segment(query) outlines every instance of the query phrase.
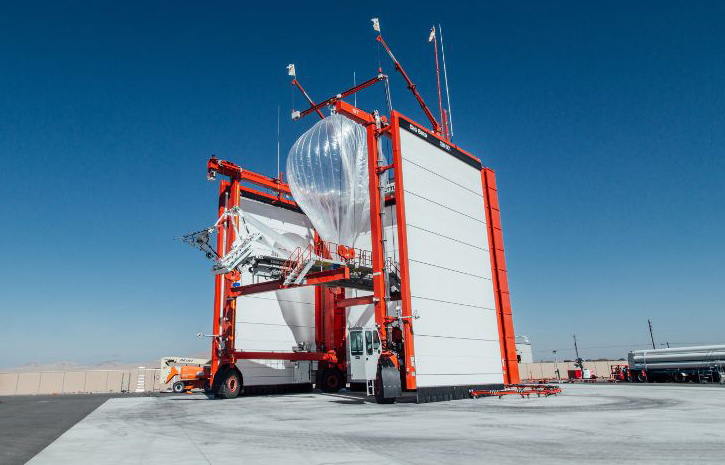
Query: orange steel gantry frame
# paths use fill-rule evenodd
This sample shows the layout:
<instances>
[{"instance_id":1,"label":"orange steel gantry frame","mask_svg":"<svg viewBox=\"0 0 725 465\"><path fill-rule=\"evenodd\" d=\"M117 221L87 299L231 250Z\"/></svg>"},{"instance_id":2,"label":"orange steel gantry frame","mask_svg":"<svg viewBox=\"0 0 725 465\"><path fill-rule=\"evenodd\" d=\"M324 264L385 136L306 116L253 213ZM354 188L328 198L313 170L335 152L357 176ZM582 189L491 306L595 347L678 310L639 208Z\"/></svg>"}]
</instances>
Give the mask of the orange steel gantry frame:
<instances>
[{"instance_id":1,"label":"orange steel gantry frame","mask_svg":"<svg viewBox=\"0 0 725 465\"><path fill-rule=\"evenodd\" d=\"M233 366L239 359L313 360L345 370L345 307L372 303L383 346L383 356L388 357L401 371L402 389L411 390L416 389L411 300L408 271L407 240L404 199L402 195L394 195L397 219L398 257L401 286L400 295L402 319L387 316L387 309L383 237L384 233L381 218L382 204L379 175L393 168L396 192L403 192L402 162L400 144L400 113L392 111L389 122L385 117L378 118L337 98L330 102L337 112L364 126L367 133L373 280L373 296L347 299L341 289L350 275L347 266L332 270L308 273L304 285L316 286L315 303L315 336L318 352L252 352L235 350L236 297L286 288L280 280L235 287L234 283L239 280L238 272L215 276L215 285L211 375L212 381L221 368ZM494 290L505 384L514 384L519 381L499 208L494 170L483 168L481 177L484 188L485 206L491 257ZM207 164L208 176L212 180L217 173L229 178L220 182L218 210L219 217L228 209L239 205L242 195L273 205L299 210L291 195L290 187L281 179L271 178L245 170L232 163L212 157ZM234 240L233 219L229 217L218 225L217 252L220 256L229 251ZM388 332L391 322L402 321L403 351L400 358L390 350ZM391 165L381 166L378 161L378 139L383 136L391 138L393 151ZM439 134L416 125L431 136L441 138ZM458 148L463 153L480 162L477 158ZM263 188L272 193L259 190L247 184ZM440 139L451 145L450 140Z\"/></svg>"},{"instance_id":2,"label":"orange steel gantry frame","mask_svg":"<svg viewBox=\"0 0 725 465\"><path fill-rule=\"evenodd\" d=\"M324 360L333 363L338 363L334 352L318 353L306 353L300 352L278 353L239 351L235 349L236 297L285 288L279 280L236 287L232 284L239 280L238 272L215 276L215 287L213 320L211 377L212 381L221 367L234 365L238 359ZM280 179L267 177L241 168L230 162L211 157L207 164L208 179L214 179L218 173L229 178L220 182L218 210L218 217L222 216L226 210L239 206L242 195L263 201L270 204L291 208L298 208L296 203L289 198L291 192L288 185ZM217 239L217 253L220 257L230 250L235 238L231 222L233 218L227 218L218 224ZM343 267L338 269L307 274L307 285L317 285L334 282L349 278L349 268ZM241 184L248 183L274 191L275 195Z\"/></svg>"}]
</instances>

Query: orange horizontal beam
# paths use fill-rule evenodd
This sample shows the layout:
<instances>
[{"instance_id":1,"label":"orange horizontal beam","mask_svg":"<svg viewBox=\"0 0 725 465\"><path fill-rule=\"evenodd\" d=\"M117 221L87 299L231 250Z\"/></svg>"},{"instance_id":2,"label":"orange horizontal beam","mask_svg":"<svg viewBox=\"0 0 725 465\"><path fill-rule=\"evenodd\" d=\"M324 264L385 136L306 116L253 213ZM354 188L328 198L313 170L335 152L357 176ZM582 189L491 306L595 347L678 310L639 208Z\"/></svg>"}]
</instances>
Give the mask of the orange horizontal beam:
<instances>
[{"instance_id":1,"label":"orange horizontal beam","mask_svg":"<svg viewBox=\"0 0 725 465\"><path fill-rule=\"evenodd\" d=\"M334 103L336 112L345 116L362 125L374 124L375 120L373 115L362 110L342 100L339 100Z\"/></svg>"},{"instance_id":2,"label":"orange horizontal beam","mask_svg":"<svg viewBox=\"0 0 725 465\"><path fill-rule=\"evenodd\" d=\"M326 352L273 352L251 351L235 351L233 356L237 359L252 359L275 360L309 361L327 361L331 363L337 363L337 358L334 351Z\"/></svg>"},{"instance_id":3,"label":"orange horizontal beam","mask_svg":"<svg viewBox=\"0 0 725 465\"><path fill-rule=\"evenodd\" d=\"M240 186L240 191L243 193L251 194L251 196L257 196L266 199L271 204L282 204L299 210L298 204L292 200L286 198L279 195L274 195L248 187L244 186Z\"/></svg>"},{"instance_id":4,"label":"orange horizontal beam","mask_svg":"<svg viewBox=\"0 0 725 465\"><path fill-rule=\"evenodd\" d=\"M291 191L288 184L278 179L266 176L244 169L233 163L225 160L220 160L213 155L207 162L207 171L209 176L213 177L215 172L239 181L247 182L271 189L281 193L291 195Z\"/></svg>"},{"instance_id":5,"label":"orange horizontal beam","mask_svg":"<svg viewBox=\"0 0 725 465\"><path fill-rule=\"evenodd\" d=\"M341 308L359 305L363 305L372 304L374 296L371 295L369 296L340 299L335 301L335 307Z\"/></svg>"}]
</instances>

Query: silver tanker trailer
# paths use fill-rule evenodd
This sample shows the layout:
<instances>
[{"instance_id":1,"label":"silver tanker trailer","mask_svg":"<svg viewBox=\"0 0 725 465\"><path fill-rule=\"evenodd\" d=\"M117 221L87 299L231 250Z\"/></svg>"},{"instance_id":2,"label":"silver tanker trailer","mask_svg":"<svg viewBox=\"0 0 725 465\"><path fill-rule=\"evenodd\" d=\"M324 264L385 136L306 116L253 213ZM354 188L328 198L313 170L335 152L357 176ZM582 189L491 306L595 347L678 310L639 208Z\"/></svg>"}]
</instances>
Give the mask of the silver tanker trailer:
<instances>
[{"instance_id":1,"label":"silver tanker trailer","mask_svg":"<svg viewBox=\"0 0 725 465\"><path fill-rule=\"evenodd\" d=\"M708 345L700 346L659 349L629 351L628 377L630 381L639 382L651 381L700 382L725 382L725 345Z\"/></svg>"}]
</instances>

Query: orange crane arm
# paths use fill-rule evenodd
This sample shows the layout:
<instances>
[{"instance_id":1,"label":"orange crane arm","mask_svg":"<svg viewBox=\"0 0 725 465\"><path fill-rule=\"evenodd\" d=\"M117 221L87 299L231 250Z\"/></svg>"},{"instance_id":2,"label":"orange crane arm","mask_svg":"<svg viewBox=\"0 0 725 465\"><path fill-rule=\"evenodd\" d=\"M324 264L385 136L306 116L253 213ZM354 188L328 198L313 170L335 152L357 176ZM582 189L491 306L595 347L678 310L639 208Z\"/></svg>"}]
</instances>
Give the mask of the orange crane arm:
<instances>
[{"instance_id":1,"label":"orange crane arm","mask_svg":"<svg viewBox=\"0 0 725 465\"><path fill-rule=\"evenodd\" d=\"M300 82L294 77L291 83L296 86L304 96L312 107L315 107L315 111L317 112L321 119L325 118L320 110L321 106L317 105L311 98L302 86Z\"/></svg>"},{"instance_id":2,"label":"orange crane arm","mask_svg":"<svg viewBox=\"0 0 725 465\"><path fill-rule=\"evenodd\" d=\"M405 80L408 88L414 95L423 111L433 127L433 131L437 134L441 134L442 130L441 126L435 118L418 91L415 84L411 80L403 69L401 64L395 57L390 49L380 34L379 34L377 38L393 62L397 71L399 71Z\"/></svg>"}]
</instances>

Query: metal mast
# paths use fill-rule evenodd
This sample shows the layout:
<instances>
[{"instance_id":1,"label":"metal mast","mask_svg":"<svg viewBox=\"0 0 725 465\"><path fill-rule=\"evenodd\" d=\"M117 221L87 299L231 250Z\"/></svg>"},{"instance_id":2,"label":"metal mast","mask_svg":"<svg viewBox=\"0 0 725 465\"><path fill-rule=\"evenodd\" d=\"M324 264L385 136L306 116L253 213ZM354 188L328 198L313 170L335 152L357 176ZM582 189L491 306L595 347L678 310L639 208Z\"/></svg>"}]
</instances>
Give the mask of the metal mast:
<instances>
[{"instance_id":1,"label":"metal mast","mask_svg":"<svg viewBox=\"0 0 725 465\"><path fill-rule=\"evenodd\" d=\"M434 25L431 29L430 34L428 41L433 42L434 46L435 65L436 69L437 87L439 103L440 120L445 124L445 117L443 113L442 98L441 86L440 77L440 69L439 65L438 52L437 40L436 33Z\"/></svg>"},{"instance_id":2,"label":"metal mast","mask_svg":"<svg viewBox=\"0 0 725 465\"><path fill-rule=\"evenodd\" d=\"M453 133L453 127L451 106L448 81L444 46L444 40L440 23L438 27L441 39L441 49L443 65L445 88L446 86L447 104L448 109L446 121L447 127L449 122L450 127L448 130L449 135L449 139L452 139Z\"/></svg>"}]
</instances>

